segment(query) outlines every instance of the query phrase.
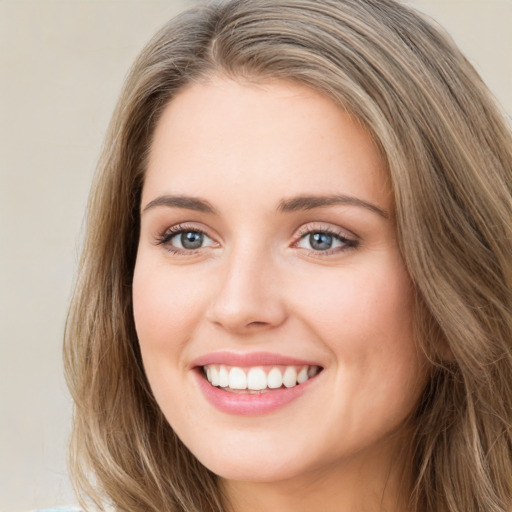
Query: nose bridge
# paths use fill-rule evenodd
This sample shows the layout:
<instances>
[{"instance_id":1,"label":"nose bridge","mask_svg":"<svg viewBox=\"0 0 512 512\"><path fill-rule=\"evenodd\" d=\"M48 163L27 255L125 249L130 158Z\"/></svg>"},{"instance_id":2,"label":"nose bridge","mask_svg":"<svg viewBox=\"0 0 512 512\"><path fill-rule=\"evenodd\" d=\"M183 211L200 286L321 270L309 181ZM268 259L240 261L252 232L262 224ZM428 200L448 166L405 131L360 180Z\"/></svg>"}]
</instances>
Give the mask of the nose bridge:
<instances>
[{"instance_id":1,"label":"nose bridge","mask_svg":"<svg viewBox=\"0 0 512 512\"><path fill-rule=\"evenodd\" d=\"M210 320L230 331L241 332L278 325L284 321L285 315L285 309L283 299L277 285L278 280L276 264L270 250L257 244L248 242L233 247L223 263L224 267L219 276L218 286L210 308Z\"/></svg>"}]
</instances>

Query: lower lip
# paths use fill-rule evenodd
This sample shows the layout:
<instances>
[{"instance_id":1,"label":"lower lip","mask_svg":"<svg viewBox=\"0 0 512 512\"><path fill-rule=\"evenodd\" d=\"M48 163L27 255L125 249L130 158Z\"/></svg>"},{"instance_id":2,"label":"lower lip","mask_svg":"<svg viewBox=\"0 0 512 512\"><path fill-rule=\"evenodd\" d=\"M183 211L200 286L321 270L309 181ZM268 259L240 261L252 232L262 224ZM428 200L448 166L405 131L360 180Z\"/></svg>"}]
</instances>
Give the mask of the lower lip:
<instances>
[{"instance_id":1,"label":"lower lip","mask_svg":"<svg viewBox=\"0 0 512 512\"><path fill-rule=\"evenodd\" d=\"M235 415L242 415L246 416L267 414L275 411L283 407L301 396L309 387L316 377L310 379L303 383L290 388L281 388L262 393L237 393L225 391L221 388L213 386L204 378L201 370L194 371L200 388L206 399L215 407L222 412Z\"/></svg>"}]
</instances>

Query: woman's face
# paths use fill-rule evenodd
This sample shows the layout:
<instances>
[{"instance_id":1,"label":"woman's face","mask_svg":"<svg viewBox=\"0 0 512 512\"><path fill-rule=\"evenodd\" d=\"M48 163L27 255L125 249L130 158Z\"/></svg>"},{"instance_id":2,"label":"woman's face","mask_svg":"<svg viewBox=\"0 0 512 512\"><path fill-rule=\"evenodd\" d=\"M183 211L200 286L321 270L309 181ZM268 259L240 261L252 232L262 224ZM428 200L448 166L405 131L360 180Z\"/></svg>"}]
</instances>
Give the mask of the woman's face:
<instances>
[{"instance_id":1,"label":"woman's face","mask_svg":"<svg viewBox=\"0 0 512 512\"><path fill-rule=\"evenodd\" d=\"M141 202L141 231L133 284L134 315L145 370L157 402L177 435L205 466L227 479L269 482L367 464L377 468L390 463L398 428L419 398L425 379L424 367L414 345L411 325L413 290L397 245L391 192L383 162L365 129L330 100L305 86L281 81L249 84L219 78L187 87L167 106L155 131Z\"/></svg>"}]
</instances>

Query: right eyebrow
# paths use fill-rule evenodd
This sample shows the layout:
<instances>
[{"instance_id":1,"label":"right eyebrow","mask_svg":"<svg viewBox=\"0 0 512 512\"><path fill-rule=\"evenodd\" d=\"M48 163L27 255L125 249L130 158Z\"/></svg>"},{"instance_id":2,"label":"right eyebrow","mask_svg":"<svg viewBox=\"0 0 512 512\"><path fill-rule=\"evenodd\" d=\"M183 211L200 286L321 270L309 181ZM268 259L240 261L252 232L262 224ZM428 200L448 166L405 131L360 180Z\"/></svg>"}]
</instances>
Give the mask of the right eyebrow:
<instances>
[{"instance_id":1,"label":"right eyebrow","mask_svg":"<svg viewBox=\"0 0 512 512\"><path fill-rule=\"evenodd\" d=\"M217 213L214 207L207 201L198 197L179 195L162 195L151 201L141 210L141 214L155 207L162 206L192 210L205 213L211 213L215 214Z\"/></svg>"}]
</instances>

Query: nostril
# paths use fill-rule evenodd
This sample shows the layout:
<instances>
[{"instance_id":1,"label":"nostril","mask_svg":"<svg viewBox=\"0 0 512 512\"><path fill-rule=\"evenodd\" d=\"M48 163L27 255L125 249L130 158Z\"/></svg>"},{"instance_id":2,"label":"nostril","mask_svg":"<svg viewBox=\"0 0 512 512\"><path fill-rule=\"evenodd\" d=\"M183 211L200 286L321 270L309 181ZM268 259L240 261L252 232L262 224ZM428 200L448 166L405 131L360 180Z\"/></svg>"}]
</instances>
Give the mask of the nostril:
<instances>
[{"instance_id":1,"label":"nostril","mask_svg":"<svg viewBox=\"0 0 512 512\"><path fill-rule=\"evenodd\" d=\"M259 326L263 326L267 325L267 323L262 321L252 321L254 322L249 322L247 325L247 327L255 326L255 327Z\"/></svg>"}]
</instances>

